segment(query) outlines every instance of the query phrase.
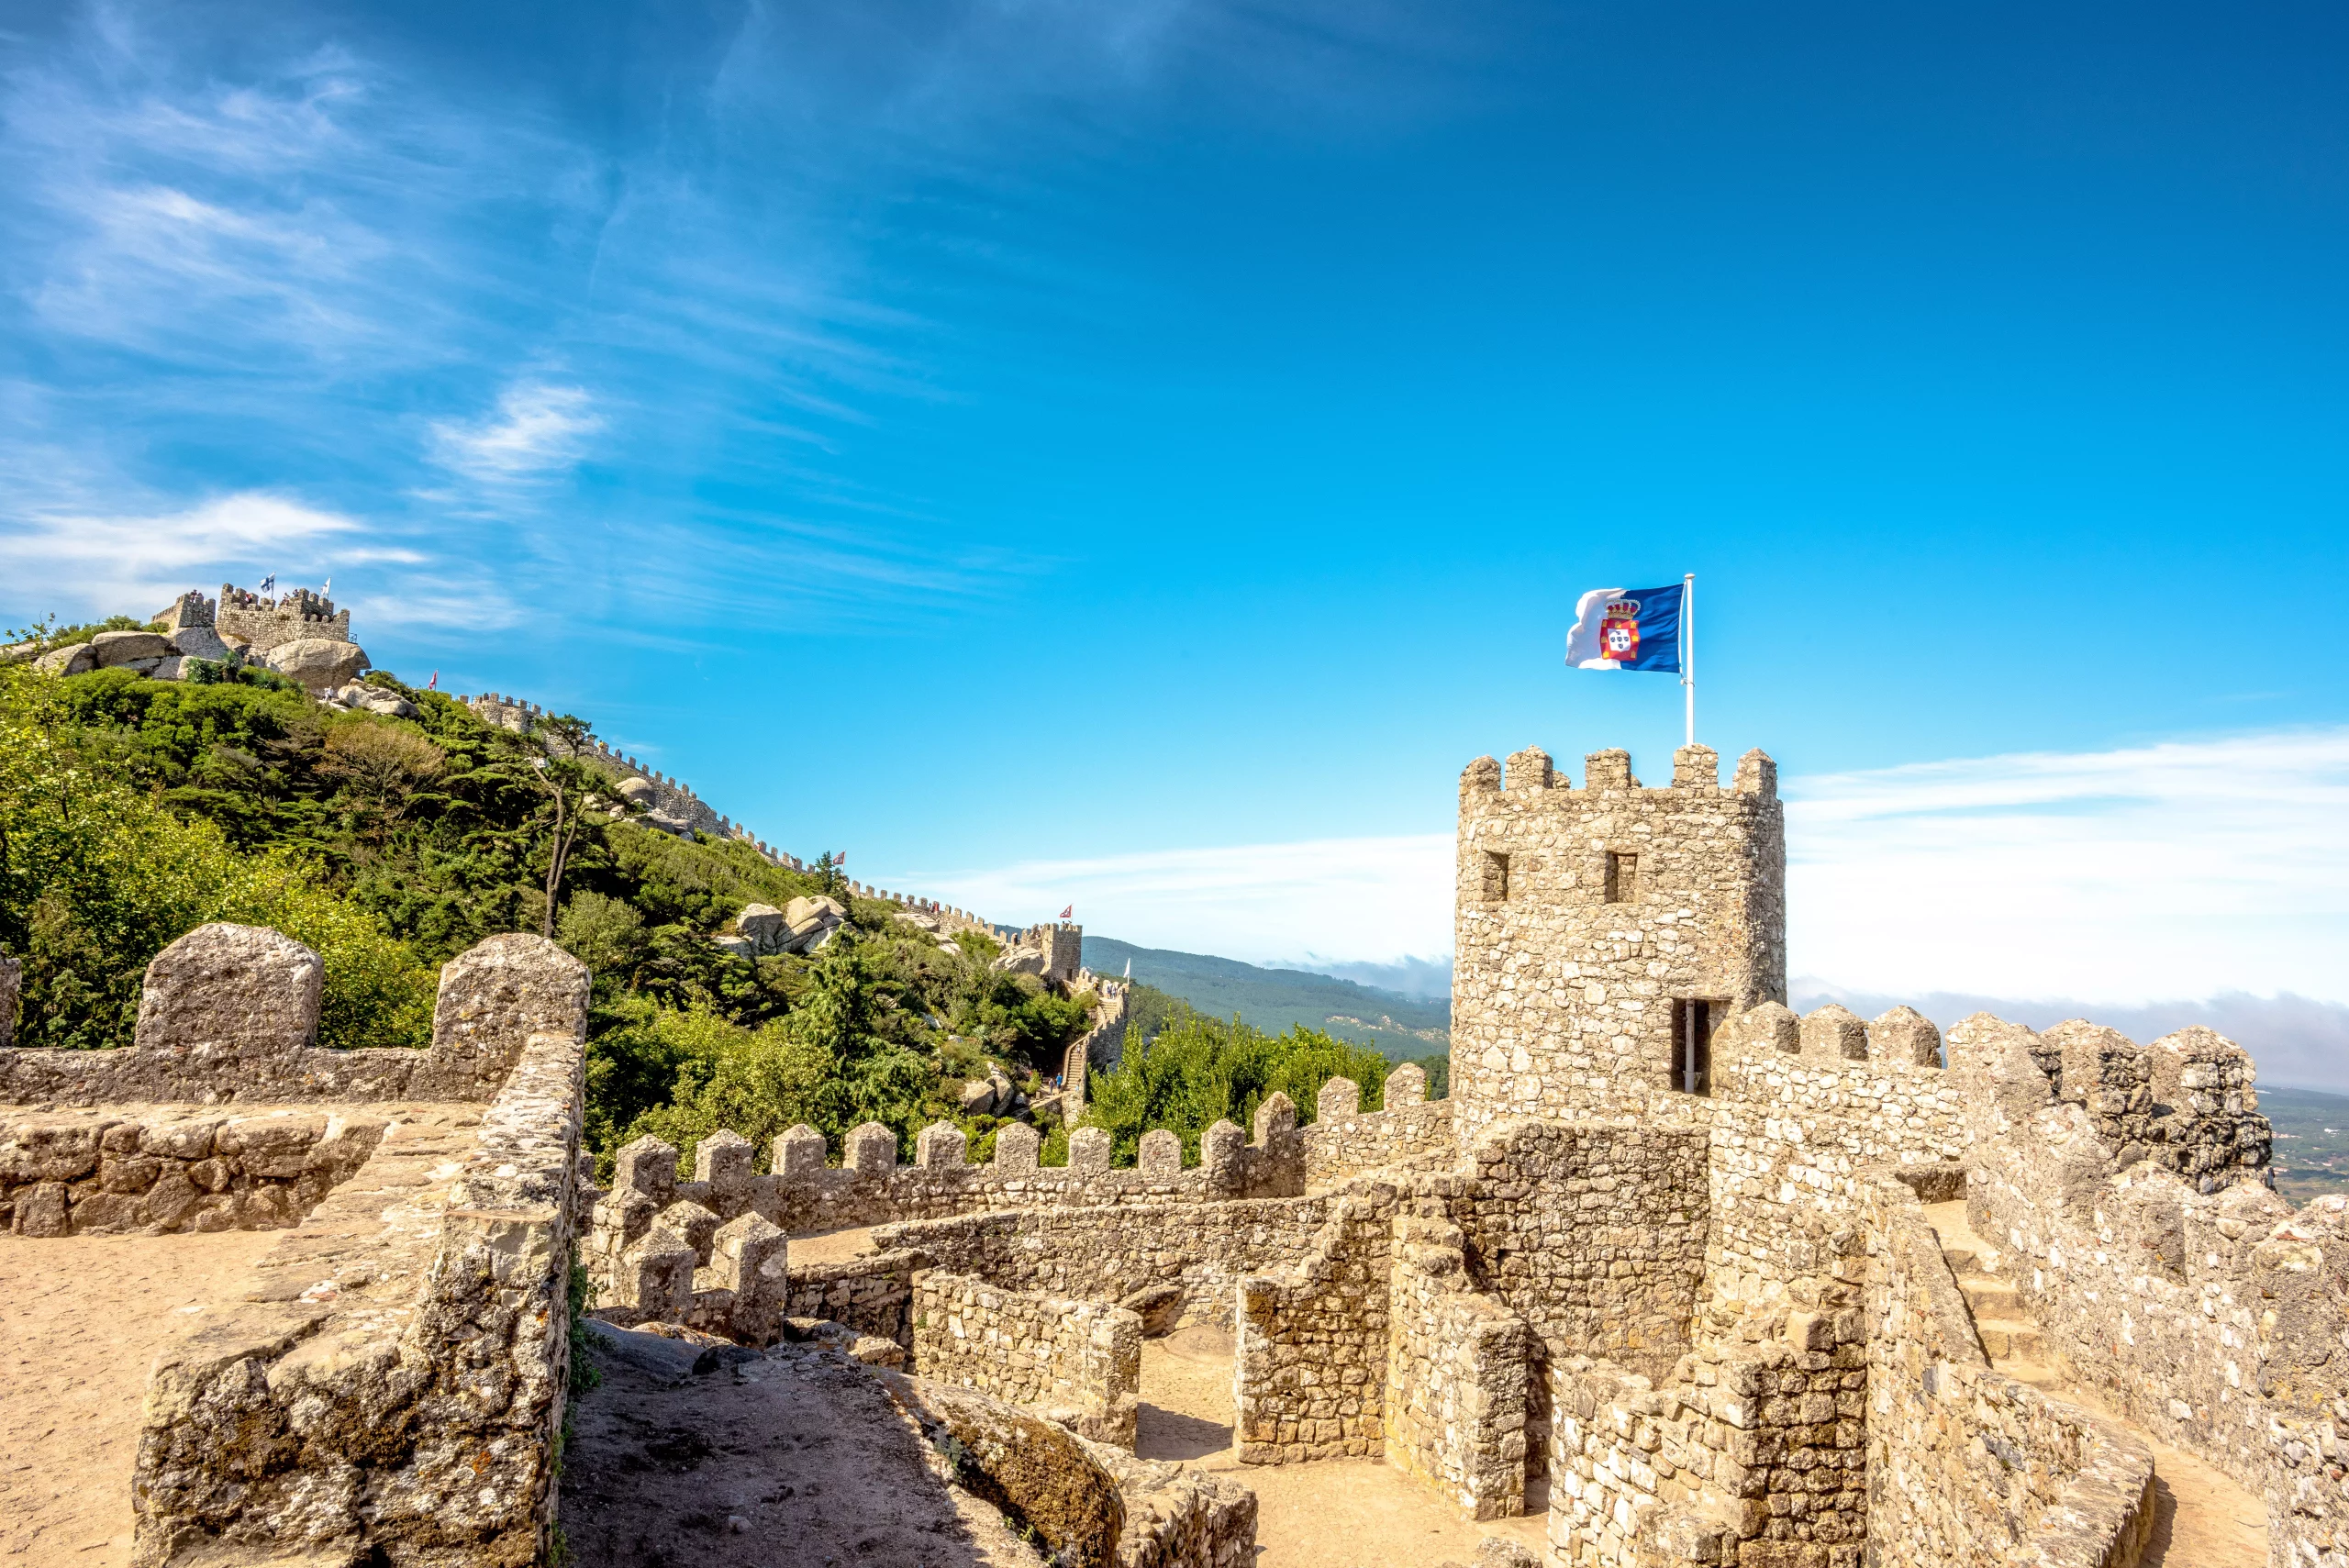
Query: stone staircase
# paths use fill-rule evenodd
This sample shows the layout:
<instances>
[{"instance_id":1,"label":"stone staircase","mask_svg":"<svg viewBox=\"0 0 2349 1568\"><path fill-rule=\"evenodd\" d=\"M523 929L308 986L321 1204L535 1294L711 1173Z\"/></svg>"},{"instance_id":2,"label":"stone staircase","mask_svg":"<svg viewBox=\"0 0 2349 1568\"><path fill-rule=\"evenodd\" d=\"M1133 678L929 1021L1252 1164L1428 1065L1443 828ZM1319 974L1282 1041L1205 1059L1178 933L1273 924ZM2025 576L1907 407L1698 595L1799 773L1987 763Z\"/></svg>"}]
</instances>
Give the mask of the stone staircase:
<instances>
[{"instance_id":1,"label":"stone staircase","mask_svg":"<svg viewBox=\"0 0 2349 1568\"><path fill-rule=\"evenodd\" d=\"M1927 1206L1928 1217L1942 1240L1943 1253L1965 1299L1986 1354L1999 1370L2032 1386L2054 1387L2057 1380L2043 1332L2021 1306L2018 1289L2012 1278L2001 1271L2002 1254L1974 1234L1966 1223L1963 1201Z\"/></svg>"},{"instance_id":2,"label":"stone staircase","mask_svg":"<svg viewBox=\"0 0 2349 1568\"><path fill-rule=\"evenodd\" d=\"M1923 1206L1967 1304L1985 1351L1998 1372L2079 1406L2121 1427L2145 1443L2155 1459L2156 1507L2154 1534L2136 1568L2268 1568L2266 1504L2201 1458L2159 1440L2099 1396L2062 1375L2043 1329L2021 1307L2008 1257L1972 1231L1962 1201Z\"/></svg>"}]
</instances>

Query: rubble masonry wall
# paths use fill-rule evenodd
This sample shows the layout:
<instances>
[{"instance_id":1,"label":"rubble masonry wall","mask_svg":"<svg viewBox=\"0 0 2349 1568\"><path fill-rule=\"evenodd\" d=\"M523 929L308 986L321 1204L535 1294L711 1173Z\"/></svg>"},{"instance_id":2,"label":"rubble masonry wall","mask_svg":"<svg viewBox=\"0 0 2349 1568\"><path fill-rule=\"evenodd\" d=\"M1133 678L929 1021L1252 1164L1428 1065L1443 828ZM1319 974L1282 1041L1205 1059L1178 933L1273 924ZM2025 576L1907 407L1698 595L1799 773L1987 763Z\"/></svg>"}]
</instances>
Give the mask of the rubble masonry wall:
<instances>
[{"instance_id":1,"label":"rubble masonry wall","mask_svg":"<svg viewBox=\"0 0 2349 1568\"><path fill-rule=\"evenodd\" d=\"M2181 1078L2172 1085L2144 1074L2145 1099L2172 1110L2137 1122L2122 1084L2140 1074L2103 1067L2111 1041L2074 1033L2066 1043L1985 1018L1952 1029L1953 1062L1963 1050L1983 1072L1985 1134L1969 1158L1968 1218L1975 1231L1995 1251L2060 1364L2161 1440L2199 1453L2267 1501L2269 1538L2279 1560L2329 1568L2349 1564L2349 1446L2337 1436L2349 1422L2349 1372L2339 1348L2349 1340L2339 1273L2349 1257L2349 1199L2323 1196L2295 1211L2266 1184L2266 1145L2246 1057L2186 1032L2163 1043ZM2143 1051L2158 1069L2165 1053Z\"/></svg>"},{"instance_id":2,"label":"rubble masonry wall","mask_svg":"<svg viewBox=\"0 0 2349 1568\"><path fill-rule=\"evenodd\" d=\"M1524 1321L1469 1284L1462 1234L1448 1221L1408 1214L1397 1218L1393 1250L1383 1418L1386 1462L1428 1480L1472 1518L1487 1520L1524 1512L1529 1382L1533 1361L1531 1335Z\"/></svg>"},{"instance_id":3,"label":"rubble masonry wall","mask_svg":"<svg viewBox=\"0 0 2349 1568\"><path fill-rule=\"evenodd\" d=\"M384 1115L325 1113L311 1107L254 1107L234 1115L182 1106L34 1113L0 1117L0 1229L33 1239L81 1234L279 1229L295 1224L372 1155L387 1125Z\"/></svg>"},{"instance_id":4,"label":"rubble masonry wall","mask_svg":"<svg viewBox=\"0 0 2349 1568\"><path fill-rule=\"evenodd\" d=\"M914 1275L911 1307L911 1371L918 1375L959 1385L1035 1409L1086 1438L1132 1450L1139 1401L1141 1320L1138 1313L1105 1304L1004 1289L976 1278L933 1269Z\"/></svg>"},{"instance_id":5,"label":"rubble masonry wall","mask_svg":"<svg viewBox=\"0 0 2349 1568\"><path fill-rule=\"evenodd\" d=\"M1271 1464L1385 1453L1383 1413L1388 1349L1389 1268L1399 1193L1393 1183L1365 1176L1329 1197L1329 1218L1304 1254L1290 1263L1249 1273L1240 1280L1234 1325L1239 1457L1243 1463Z\"/></svg>"},{"instance_id":6,"label":"rubble masonry wall","mask_svg":"<svg viewBox=\"0 0 2349 1568\"><path fill-rule=\"evenodd\" d=\"M1451 1192L1452 1217L1464 1233L1471 1279L1531 1326L1548 1358L1588 1353L1663 1376L1685 1349L1703 1278L1709 1227L1707 1164L1710 1133L1703 1125L1650 1126L1512 1120L1486 1126L1470 1150L1464 1184L1438 1178L1422 1184Z\"/></svg>"}]
</instances>

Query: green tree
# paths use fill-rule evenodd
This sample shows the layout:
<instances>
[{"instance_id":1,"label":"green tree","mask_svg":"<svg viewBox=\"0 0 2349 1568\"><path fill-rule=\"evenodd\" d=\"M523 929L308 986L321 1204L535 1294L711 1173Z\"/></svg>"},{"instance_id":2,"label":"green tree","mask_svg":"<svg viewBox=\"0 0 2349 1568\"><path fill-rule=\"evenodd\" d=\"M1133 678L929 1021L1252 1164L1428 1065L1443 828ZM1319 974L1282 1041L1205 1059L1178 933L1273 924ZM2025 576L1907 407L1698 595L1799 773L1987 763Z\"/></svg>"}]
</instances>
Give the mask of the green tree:
<instances>
[{"instance_id":1,"label":"green tree","mask_svg":"<svg viewBox=\"0 0 2349 1568\"><path fill-rule=\"evenodd\" d=\"M1257 1106L1275 1090L1289 1095L1304 1122L1313 1119L1319 1090L1331 1077L1353 1077L1362 1087L1363 1109L1380 1109L1388 1062L1378 1052L1318 1031L1298 1028L1270 1037L1235 1018L1227 1022L1192 1015L1144 1042L1130 1044L1118 1067L1087 1077L1087 1108L1080 1125L1103 1128L1113 1135L1113 1160L1125 1164L1134 1160L1142 1133L1163 1127L1179 1135L1187 1159L1196 1161L1199 1135L1219 1118L1249 1128Z\"/></svg>"}]
</instances>

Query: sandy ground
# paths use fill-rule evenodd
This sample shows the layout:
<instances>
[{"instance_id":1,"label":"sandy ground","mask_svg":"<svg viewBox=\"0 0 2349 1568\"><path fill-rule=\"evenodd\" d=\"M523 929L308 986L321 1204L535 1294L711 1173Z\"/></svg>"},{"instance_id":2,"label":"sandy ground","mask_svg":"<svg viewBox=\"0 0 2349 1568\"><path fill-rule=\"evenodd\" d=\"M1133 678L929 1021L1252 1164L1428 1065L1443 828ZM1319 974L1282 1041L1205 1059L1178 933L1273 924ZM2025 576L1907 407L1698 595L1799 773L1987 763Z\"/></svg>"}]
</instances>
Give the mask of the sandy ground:
<instances>
[{"instance_id":1,"label":"sandy ground","mask_svg":"<svg viewBox=\"0 0 2349 1568\"><path fill-rule=\"evenodd\" d=\"M2095 1392L2062 1376L2058 1371L2030 1361L1993 1358L1996 1370L2090 1410L2129 1431L2152 1451L2155 1470L2155 1522L2141 1568L2268 1568L2269 1546L2265 1503L2207 1462L2158 1440ZM1923 1206L1944 1250L1962 1249L1987 1258L1998 1251L1971 1230L1963 1201Z\"/></svg>"},{"instance_id":2,"label":"sandy ground","mask_svg":"<svg viewBox=\"0 0 2349 1568\"><path fill-rule=\"evenodd\" d=\"M800 1266L836 1262L871 1251L871 1228L854 1228L790 1239L787 1242L787 1266Z\"/></svg>"},{"instance_id":3,"label":"sandy ground","mask_svg":"<svg viewBox=\"0 0 2349 1568\"><path fill-rule=\"evenodd\" d=\"M155 1236L110 1236L31 1240L0 1237L0 1565L69 1563L95 1568L128 1562L131 1543L130 1477L147 1371L157 1348L208 1306L242 1296L254 1263L284 1233L269 1230Z\"/></svg>"},{"instance_id":4,"label":"sandy ground","mask_svg":"<svg viewBox=\"0 0 2349 1568\"><path fill-rule=\"evenodd\" d=\"M1007 1531L1000 1515L941 1483L924 1462L922 1440L870 1373L841 1356L788 1344L765 1352L705 1346L604 1327L593 1355L604 1381L580 1397L562 1478L560 1522L577 1568L1041 1568L1036 1551Z\"/></svg>"},{"instance_id":5,"label":"sandy ground","mask_svg":"<svg viewBox=\"0 0 2349 1568\"><path fill-rule=\"evenodd\" d=\"M1257 1568L1422 1568L1449 1558L1467 1562L1485 1535L1501 1535L1543 1552L1546 1518L1541 1514L1480 1523L1467 1519L1434 1488L1375 1461L1341 1461L1276 1466L1241 1465L1231 1452L1234 1405L1232 1349L1227 1334L1195 1326L1144 1343L1136 1453L1144 1458L1187 1461L1196 1469L1231 1475L1256 1492L1259 1501Z\"/></svg>"}]
</instances>

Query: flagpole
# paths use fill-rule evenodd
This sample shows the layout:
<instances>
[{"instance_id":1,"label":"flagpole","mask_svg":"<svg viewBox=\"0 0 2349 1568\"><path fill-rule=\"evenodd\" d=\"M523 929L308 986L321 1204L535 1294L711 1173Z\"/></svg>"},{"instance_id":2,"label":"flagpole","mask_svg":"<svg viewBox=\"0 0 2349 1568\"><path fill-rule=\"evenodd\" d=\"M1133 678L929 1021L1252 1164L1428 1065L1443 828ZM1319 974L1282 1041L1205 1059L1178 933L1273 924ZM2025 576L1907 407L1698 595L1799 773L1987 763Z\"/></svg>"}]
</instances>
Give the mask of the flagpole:
<instances>
[{"instance_id":1,"label":"flagpole","mask_svg":"<svg viewBox=\"0 0 2349 1568\"><path fill-rule=\"evenodd\" d=\"M1684 578L1684 599L1681 621L1683 646L1683 682L1686 702L1686 745L1695 746L1694 714L1694 657L1693 595L1694 573L1685 573Z\"/></svg>"}]
</instances>

